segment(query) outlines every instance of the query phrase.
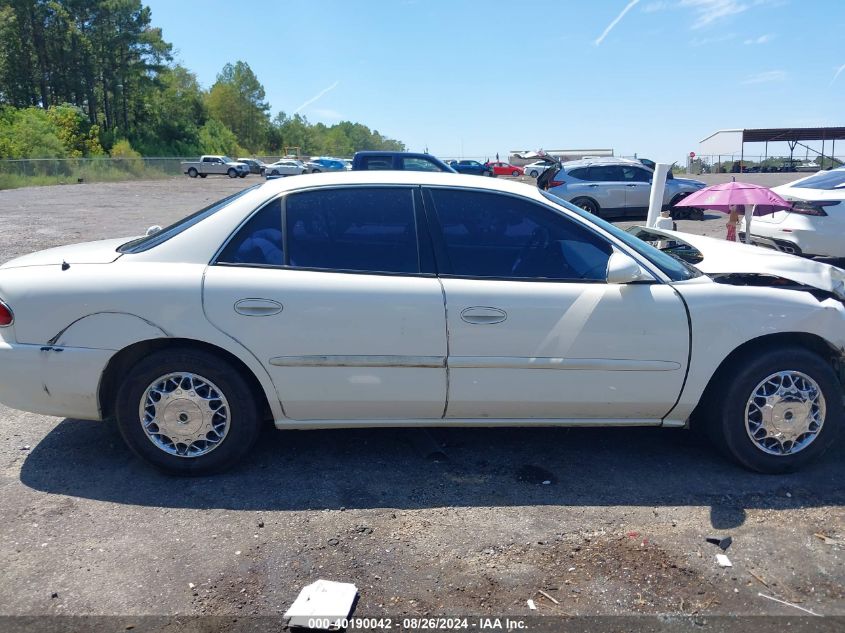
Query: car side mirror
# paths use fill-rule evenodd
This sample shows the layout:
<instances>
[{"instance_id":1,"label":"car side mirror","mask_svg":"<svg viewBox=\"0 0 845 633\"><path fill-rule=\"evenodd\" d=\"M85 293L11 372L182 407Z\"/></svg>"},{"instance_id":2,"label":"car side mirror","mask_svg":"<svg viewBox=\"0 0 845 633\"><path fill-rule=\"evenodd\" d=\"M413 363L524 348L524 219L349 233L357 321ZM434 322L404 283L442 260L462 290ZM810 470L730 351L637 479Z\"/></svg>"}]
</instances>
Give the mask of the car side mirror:
<instances>
[{"instance_id":1,"label":"car side mirror","mask_svg":"<svg viewBox=\"0 0 845 633\"><path fill-rule=\"evenodd\" d=\"M653 280L652 276L641 267L636 261L626 254L614 250L609 259L607 266L607 282L610 284L626 284L639 281L648 281Z\"/></svg>"}]
</instances>

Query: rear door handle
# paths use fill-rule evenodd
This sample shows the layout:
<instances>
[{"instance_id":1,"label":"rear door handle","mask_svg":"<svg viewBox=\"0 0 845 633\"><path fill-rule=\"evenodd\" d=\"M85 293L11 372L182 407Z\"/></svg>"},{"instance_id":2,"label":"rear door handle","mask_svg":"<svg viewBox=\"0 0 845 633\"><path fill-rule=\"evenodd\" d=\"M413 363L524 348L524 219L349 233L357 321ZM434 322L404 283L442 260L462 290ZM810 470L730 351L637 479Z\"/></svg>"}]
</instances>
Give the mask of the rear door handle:
<instances>
[{"instance_id":1,"label":"rear door handle","mask_svg":"<svg viewBox=\"0 0 845 633\"><path fill-rule=\"evenodd\" d=\"M246 316L271 316L282 312L283 305L273 300L257 298L246 298L238 301L234 304L234 308L237 313Z\"/></svg>"},{"instance_id":2,"label":"rear door handle","mask_svg":"<svg viewBox=\"0 0 845 633\"><path fill-rule=\"evenodd\" d=\"M495 324L503 322L507 319L507 313L500 309L491 307L475 306L464 309L461 313L461 319L465 322L472 324Z\"/></svg>"}]
</instances>

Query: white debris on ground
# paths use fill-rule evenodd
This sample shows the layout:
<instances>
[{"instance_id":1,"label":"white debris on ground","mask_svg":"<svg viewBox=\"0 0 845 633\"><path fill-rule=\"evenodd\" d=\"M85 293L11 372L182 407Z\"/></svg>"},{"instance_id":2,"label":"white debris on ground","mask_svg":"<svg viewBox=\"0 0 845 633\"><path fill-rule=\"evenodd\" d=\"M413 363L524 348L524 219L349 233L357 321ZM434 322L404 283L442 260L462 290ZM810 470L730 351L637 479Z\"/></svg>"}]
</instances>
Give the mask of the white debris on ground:
<instances>
[{"instance_id":1,"label":"white debris on ground","mask_svg":"<svg viewBox=\"0 0 845 633\"><path fill-rule=\"evenodd\" d=\"M301 627L315 629L336 630L340 628L340 622L349 616L358 593L356 586L349 583L342 583L320 579L315 582L304 587L289 609L285 612L284 617L290 619L288 623L289 627Z\"/></svg>"}]
</instances>

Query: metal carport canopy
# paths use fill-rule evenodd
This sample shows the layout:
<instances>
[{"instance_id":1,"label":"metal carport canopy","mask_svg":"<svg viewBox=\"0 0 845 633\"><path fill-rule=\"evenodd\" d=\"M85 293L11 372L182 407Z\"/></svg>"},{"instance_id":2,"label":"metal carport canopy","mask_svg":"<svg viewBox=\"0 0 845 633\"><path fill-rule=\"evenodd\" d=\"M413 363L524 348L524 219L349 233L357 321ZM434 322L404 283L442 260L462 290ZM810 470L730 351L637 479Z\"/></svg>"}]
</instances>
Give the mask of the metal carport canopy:
<instances>
[{"instance_id":1,"label":"metal carport canopy","mask_svg":"<svg viewBox=\"0 0 845 633\"><path fill-rule=\"evenodd\" d=\"M742 129L742 143L757 142L785 142L839 140L845 139L845 127L814 127L810 128L776 128Z\"/></svg>"}]
</instances>

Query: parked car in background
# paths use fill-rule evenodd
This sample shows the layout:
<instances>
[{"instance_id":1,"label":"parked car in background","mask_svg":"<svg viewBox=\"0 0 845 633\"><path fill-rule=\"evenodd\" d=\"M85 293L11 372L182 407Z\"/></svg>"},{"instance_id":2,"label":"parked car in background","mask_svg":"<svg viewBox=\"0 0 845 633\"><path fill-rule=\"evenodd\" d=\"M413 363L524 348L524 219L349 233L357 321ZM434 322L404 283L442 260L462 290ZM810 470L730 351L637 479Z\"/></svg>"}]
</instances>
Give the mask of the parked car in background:
<instances>
[{"instance_id":1,"label":"parked car in background","mask_svg":"<svg viewBox=\"0 0 845 633\"><path fill-rule=\"evenodd\" d=\"M361 151L354 155L352 161L352 170L358 171L387 170L412 171L425 171L455 173L454 169L439 159L429 154L421 153L386 151Z\"/></svg>"},{"instance_id":2,"label":"parked car in background","mask_svg":"<svg viewBox=\"0 0 845 633\"><path fill-rule=\"evenodd\" d=\"M524 175L524 169L518 166L512 165L506 162L498 161L485 163L488 167L492 168L494 176L510 176L515 177Z\"/></svg>"},{"instance_id":3,"label":"parked car in background","mask_svg":"<svg viewBox=\"0 0 845 633\"><path fill-rule=\"evenodd\" d=\"M786 200L793 202L793 208L756 217L752 219L750 243L776 249L784 252L808 256L845 257L845 167L828 170L771 189Z\"/></svg>"},{"instance_id":4,"label":"parked car in background","mask_svg":"<svg viewBox=\"0 0 845 633\"><path fill-rule=\"evenodd\" d=\"M85 420L114 419L125 442L140 458L168 472L197 476L226 469L246 457L268 423L282 429L406 426L700 426L722 450L748 469L770 473L788 472L818 458L836 439L845 422L841 373L845 359L845 271L825 265L742 245L700 237L693 246L722 267L712 277L547 192L515 182L450 174L395 171L334 174L275 180L243 190L150 235L64 246L20 257L0 266L0 403L44 415ZM51 448L61 460L61 444Z\"/></svg>"},{"instance_id":5,"label":"parked car in background","mask_svg":"<svg viewBox=\"0 0 845 633\"><path fill-rule=\"evenodd\" d=\"M344 164L346 170L348 171L352 170L352 159L341 159Z\"/></svg>"},{"instance_id":6,"label":"parked car in background","mask_svg":"<svg viewBox=\"0 0 845 633\"><path fill-rule=\"evenodd\" d=\"M315 173L337 171L345 171L346 169L345 164L340 160L331 158L322 157L318 158L313 158L305 163L310 173Z\"/></svg>"},{"instance_id":7,"label":"parked car in background","mask_svg":"<svg viewBox=\"0 0 845 633\"><path fill-rule=\"evenodd\" d=\"M235 161L227 156L221 155L202 155L199 161L185 161L181 163L182 172L195 179L199 175L202 179L211 174L227 175L231 178L239 177L243 178L251 172L249 166L242 162Z\"/></svg>"},{"instance_id":8,"label":"parked car in background","mask_svg":"<svg viewBox=\"0 0 845 633\"><path fill-rule=\"evenodd\" d=\"M261 160L249 158L237 158L238 162L241 162L247 165L251 174L256 174L263 175L264 173L265 163Z\"/></svg>"},{"instance_id":9,"label":"parked car in background","mask_svg":"<svg viewBox=\"0 0 845 633\"><path fill-rule=\"evenodd\" d=\"M494 176L493 169L489 166L474 160L453 160L448 163L457 173L484 176Z\"/></svg>"},{"instance_id":10,"label":"parked car in background","mask_svg":"<svg viewBox=\"0 0 845 633\"><path fill-rule=\"evenodd\" d=\"M306 164L301 161L294 159L280 159L280 160L265 166L265 177L272 178L282 176L299 175L310 171Z\"/></svg>"},{"instance_id":11,"label":"parked car in background","mask_svg":"<svg viewBox=\"0 0 845 633\"><path fill-rule=\"evenodd\" d=\"M638 161L614 158L610 159L582 160L563 163L560 168L548 181L548 191L593 214L608 217L643 216L648 210L653 172ZM704 216L701 209L674 207L678 202L688 195L705 187L706 183L689 179L667 178L664 194L663 208L670 208L675 219L690 217L698 219Z\"/></svg>"},{"instance_id":12,"label":"parked car in background","mask_svg":"<svg viewBox=\"0 0 845 633\"><path fill-rule=\"evenodd\" d=\"M537 179L545 170L558 163L554 161L548 160L539 160L528 164L523 167L523 174Z\"/></svg>"}]
</instances>

